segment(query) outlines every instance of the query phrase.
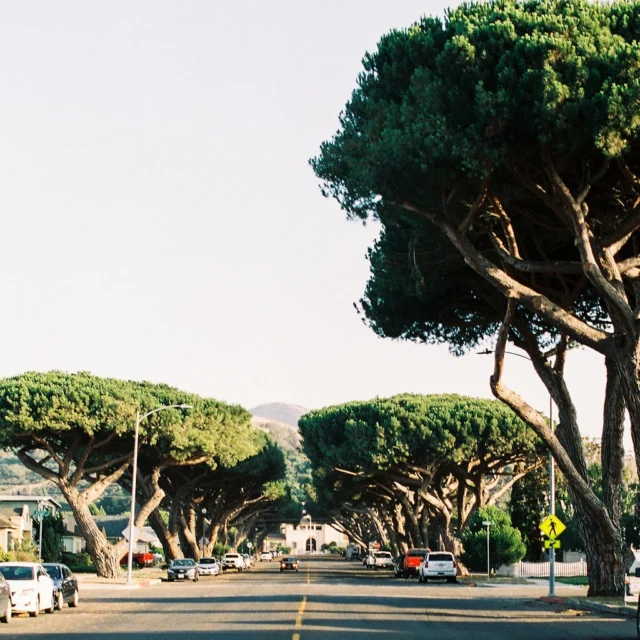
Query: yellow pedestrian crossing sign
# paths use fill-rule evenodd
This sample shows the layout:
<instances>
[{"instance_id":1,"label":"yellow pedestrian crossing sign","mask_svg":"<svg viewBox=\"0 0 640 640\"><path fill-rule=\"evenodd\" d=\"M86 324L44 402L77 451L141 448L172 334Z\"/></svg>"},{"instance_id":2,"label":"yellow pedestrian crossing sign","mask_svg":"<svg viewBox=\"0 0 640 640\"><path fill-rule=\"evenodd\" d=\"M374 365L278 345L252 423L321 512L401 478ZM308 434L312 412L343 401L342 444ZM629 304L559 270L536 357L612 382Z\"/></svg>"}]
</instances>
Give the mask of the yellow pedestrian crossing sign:
<instances>
[{"instance_id":1,"label":"yellow pedestrian crossing sign","mask_svg":"<svg viewBox=\"0 0 640 640\"><path fill-rule=\"evenodd\" d=\"M563 532L565 531L566 527L558 517L550 513L540 524L539 527L541 531L551 539L553 540Z\"/></svg>"},{"instance_id":2,"label":"yellow pedestrian crossing sign","mask_svg":"<svg viewBox=\"0 0 640 640\"><path fill-rule=\"evenodd\" d=\"M556 539L546 539L548 540L544 540L544 548L548 549L552 548L554 549L558 549L562 546L560 540Z\"/></svg>"}]
</instances>

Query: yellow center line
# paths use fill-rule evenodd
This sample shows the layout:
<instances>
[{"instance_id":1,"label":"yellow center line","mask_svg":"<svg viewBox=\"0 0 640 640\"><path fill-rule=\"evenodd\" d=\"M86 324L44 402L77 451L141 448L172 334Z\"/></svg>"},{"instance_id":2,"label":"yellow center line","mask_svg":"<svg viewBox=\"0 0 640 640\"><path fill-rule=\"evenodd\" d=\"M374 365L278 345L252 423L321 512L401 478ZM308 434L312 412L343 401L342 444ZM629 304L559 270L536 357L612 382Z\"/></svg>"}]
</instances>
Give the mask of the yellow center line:
<instances>
[{"instance_id":1,"label":"yellow center line","mask_svg":"<svg viewBox=\"0 0 640 640\"><path fill-rule=\"evenodd\" d=\"M307 584L310 584L310 569L311 568L307 567Z\"/></svg>"},{"instance_id":2,"label":"yellow center line","mask_svg":"<svg viewBox=\"0 0 640 640\"><path fill-rule=\"evenodd\" d=\"M295 629L300 629L302 626L302 619L306 605L307 598L304 596L299 606L295 623ZM293 633L292 640L300 640L300 634L296 632L297 633Z\"/></svg>"}]
</instances>

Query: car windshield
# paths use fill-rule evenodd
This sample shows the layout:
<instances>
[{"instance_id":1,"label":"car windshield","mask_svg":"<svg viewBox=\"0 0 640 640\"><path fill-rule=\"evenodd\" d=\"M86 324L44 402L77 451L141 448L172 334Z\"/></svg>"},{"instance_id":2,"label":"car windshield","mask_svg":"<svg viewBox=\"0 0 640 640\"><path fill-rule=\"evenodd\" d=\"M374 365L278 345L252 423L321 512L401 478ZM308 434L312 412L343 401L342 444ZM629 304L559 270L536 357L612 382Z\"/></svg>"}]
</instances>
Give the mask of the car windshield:
<instances>
[{"instance_id":1,"label":"car windshield","mask_svg":"<svg viewBox=\"0 0 640 640\"><path fill-rule=\"evenodd\" d=\"M175 567L187 567L194 566L195 564L194 560L188 559L178 559L173 561L172 566Z\"/></svg>"},{"instance_id":2,"label":"car windshield","mask_svg":"<svg viewBox=\"0 0 640 640\"><path fill-rule=\"evenodd\" d=\"M379 558L391 558L391 553L389 552L376 552L374 555Z\"/></svg>"},{"instance_id":3,"label":"car windshield","mask_svg":"<svg viewBox=\"0 0 640 640\"><path fill-rule=\"evenodd\" d=\"M199 560L199 564L216 564L217 562L215 558L203 558Z\"/></svg>"},{"instance_id":4,"label":"car windshield","mask_svg":"<svg viewBox=\"0 0 640 640\"><path fill-rule=\"evenodd\" d=\"M409 551L408 556L415 557L415 556L419 556L423 557L428 553L428 549L414 549Z\"/></svg>"},{"instance_id":5,"label":"car windshield","mask_svg":"<svg viewBox=\"0 0 640 640\"><path fill-rule=\"evenodd\" d=\"M20 580L27 581L35 579L34 572L34 568L29 566L15 566L9 565L1 566L0 564L0 573L8 580Z\"/></svg>"},{"instance_id":6,"label":"car windshield","mask_svg":"<svg viewBox=\"0 0 640 640\"><path fill-rule=\"evenodd\" d=\"M54 579L60 579L61 577L61 570L59 566L57 565L43 565L45 568L49 576Z\"/></svg>"},{"instance_id":7,"label":"car windshield","mask_svg":"<svg viewBox=\"0 0 640 640\"><path fill-rule=\"evenodd\" d=\"M236 554L227 554L225 557L229 559L234 559L240 557Z\"/></svg>"},{"instance_id":8,"label":"car windshield","mask_svg":"<svg viewBox=\"0 0 640 640\"><path fill-rule=\"evenodd\" d=\"M295 557L286 557L288 558L284 558L283 561L286 562L290 563L297 562L297 558Z\"/></svg>"}]
</instances>

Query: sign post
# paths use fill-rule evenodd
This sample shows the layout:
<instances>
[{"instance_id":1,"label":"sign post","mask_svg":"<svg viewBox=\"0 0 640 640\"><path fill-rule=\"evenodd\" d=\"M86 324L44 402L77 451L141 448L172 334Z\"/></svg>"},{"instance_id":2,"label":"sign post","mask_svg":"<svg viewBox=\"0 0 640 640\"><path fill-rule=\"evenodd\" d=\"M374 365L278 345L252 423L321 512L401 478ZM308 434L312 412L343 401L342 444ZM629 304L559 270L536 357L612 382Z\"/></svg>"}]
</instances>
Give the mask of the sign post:
<instances>
[{"instance_id":1,"label":"sign post","mask_svg":"<svg viewBox=\"0 0 640 640\"><path fill-rule=\"evenodd\" d=\"M494 523L491 521L483 521L482 524L487 527L487 576L490 580L490 528Z\"/></svg>"},{"instance_id":2,"label":"sign post","mask_svg":"<svg viewBox=\"0 0 640 640\"><path fill-rule=\"evenodd\" d=\"M43 508L41 504L39 504L38 509L34 512L32 517L39 522L39 537L38 554L38 558L39 562L42 562L42 545L43 523L43 519L50 514L49 513L48 510Z\"/></svg>"},{"instance_id":3,"label":"sign post","mask_svg":"<svg viewBox=\"0 0 640 640\"><path fill-rule=\"evenodd\" d=\"M550 564L549 581L549 596L555 596L555 549L560 548L560 541L556 538L566 530L566 525L552 512L540 523L539 528L548 538L544 543L545 548L549 549L549 560Z\"/></svg>"}]
</instances>

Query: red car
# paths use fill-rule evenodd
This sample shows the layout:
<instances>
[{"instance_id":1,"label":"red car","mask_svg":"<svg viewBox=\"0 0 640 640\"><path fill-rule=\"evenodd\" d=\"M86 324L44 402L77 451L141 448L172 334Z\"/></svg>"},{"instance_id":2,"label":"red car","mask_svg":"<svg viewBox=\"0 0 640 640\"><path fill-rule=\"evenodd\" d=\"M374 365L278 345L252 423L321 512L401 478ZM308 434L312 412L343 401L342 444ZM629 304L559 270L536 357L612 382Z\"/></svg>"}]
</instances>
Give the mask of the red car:
<instances>
[{"instance_id":1,"label":"red car","mask_svg":"<svg viewBox=\"0 0 640 640\"><path fill-rule=\"evenodd\" d=\"M402 576L405 578L413 577L417 576L419 567L426 554L430 552L430 548L418 548L409 550L404 557L402 569Z\"/></svg>"}]
</instances>

